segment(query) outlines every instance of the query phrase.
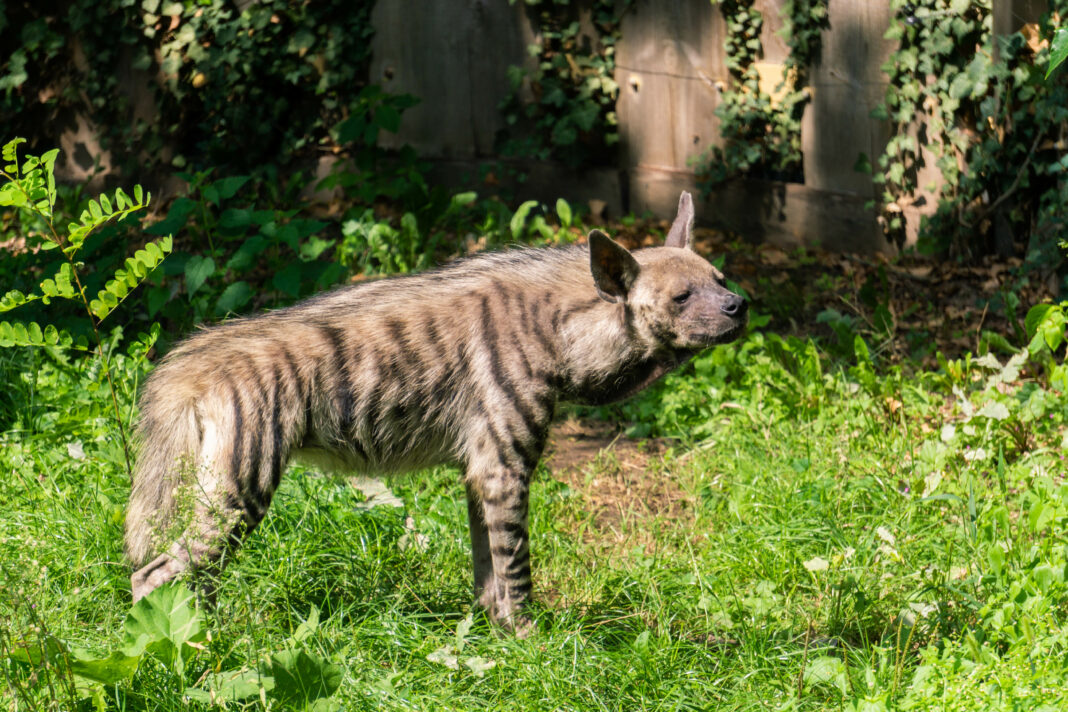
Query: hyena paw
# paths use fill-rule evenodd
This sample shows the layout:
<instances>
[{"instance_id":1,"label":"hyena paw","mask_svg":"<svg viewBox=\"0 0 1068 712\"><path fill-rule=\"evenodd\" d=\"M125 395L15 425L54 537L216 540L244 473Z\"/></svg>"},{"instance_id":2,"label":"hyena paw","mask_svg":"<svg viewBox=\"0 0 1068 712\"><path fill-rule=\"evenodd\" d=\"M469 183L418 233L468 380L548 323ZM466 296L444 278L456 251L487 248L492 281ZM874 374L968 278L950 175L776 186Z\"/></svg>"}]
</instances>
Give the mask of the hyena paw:
<instances>
[{"instance_id":1,"label":"hyena paw","mask_svg":"<svg viewBox=\"0 0 1068 712\"><path fill-rule=\"evenodd\" d=\"M533 619L528 615L522 614L513 617L510 623L510 629L517 639L526 639L532 637L537 631L537 626Z\"/></svg>"},{"instance_id":2,"label":"hyena paw","mask_svg":"<svg viewBox=\"0 0 1068 712\"><path fill-rule=\"evenodd\" d=\"M491 620L502 629L511 633L517 638L524 639L533 635L536 631L536 625L531 616L512 604L506 608L502 606L486 608L490 615Z\"/></svg>"},{"instance_id":3,"label":"hyena paw","mask_svg":"<svg viewBox=\"0 0 1068 712\"><path fill-rule=\"evenodd\" d=\"M165 554L160 556L142 568L131 575L131 588L132 598L135 603L158 587L174 579L187 568L187 564Z\"/></svg>"}]
</instances>

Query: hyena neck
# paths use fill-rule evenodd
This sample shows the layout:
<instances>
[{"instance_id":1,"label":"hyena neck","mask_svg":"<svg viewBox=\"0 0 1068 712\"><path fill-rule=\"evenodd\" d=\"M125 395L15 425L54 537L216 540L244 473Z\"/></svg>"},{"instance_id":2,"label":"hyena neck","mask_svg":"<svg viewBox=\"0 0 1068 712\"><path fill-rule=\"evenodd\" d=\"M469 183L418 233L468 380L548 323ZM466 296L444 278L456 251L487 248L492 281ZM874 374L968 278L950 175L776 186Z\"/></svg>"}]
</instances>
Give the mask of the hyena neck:
<instances>
[{"instance_id":1,"label":"hyena neck","mask_svg":"<svg viewBox=\"0 0 1068 712\"><path fill-rule=\"evenodd\" d=\"M688 351L677 351L648 345L642 341L628 324L627 314L623 304L607 302L598 298L596 303L591 303L584 309L576 310L559 335L562 341L560 368L559 372L563 399L583 404L600 405L622 400L643 390L668 373L686 363L695 353Z\"/></svg>"}]
</instances>

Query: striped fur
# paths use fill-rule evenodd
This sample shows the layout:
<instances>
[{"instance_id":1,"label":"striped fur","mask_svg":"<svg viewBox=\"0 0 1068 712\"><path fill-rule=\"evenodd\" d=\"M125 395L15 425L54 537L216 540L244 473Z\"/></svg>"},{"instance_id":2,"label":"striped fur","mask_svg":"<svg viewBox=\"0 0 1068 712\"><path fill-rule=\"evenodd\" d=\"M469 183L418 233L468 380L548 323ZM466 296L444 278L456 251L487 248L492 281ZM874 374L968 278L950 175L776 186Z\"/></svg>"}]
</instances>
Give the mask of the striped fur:
<instances>
[{"instance_id":1,"label":"striped fur","mask_svg":"<svg viewBox=\"0 0 1068 712\"><path fill-rule=\"evenodd\" d=\"M721 274L692 251L692 203L685 193L666 246L630 253L596 230L586 246L514 250L471 257L434 271L341 288L290 307L200 331L168 353L149 378L141 395L140 450L126 522L126 553L133 564L132 589L135 600L187 569L218 569L223 555L262 520L286 463L294 456L332 467L382 473L414 470L440 463L457 463L465 473L477 600L503 625L524 630L522 610L531 592L527 507L530 477L540 457L557 401L604 403L633 394L710 345L733 339L745 324L745 303L723 287Z\"/></svg>"}]
</instances>

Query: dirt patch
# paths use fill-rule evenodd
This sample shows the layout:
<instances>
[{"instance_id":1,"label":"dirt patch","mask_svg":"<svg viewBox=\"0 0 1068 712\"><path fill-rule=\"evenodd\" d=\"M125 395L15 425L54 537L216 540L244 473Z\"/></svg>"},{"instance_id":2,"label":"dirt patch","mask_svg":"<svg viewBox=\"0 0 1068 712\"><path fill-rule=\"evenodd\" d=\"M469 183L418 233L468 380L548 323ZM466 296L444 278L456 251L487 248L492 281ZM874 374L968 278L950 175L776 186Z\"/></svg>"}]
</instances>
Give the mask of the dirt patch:
<instances>
[{"instance_id":1,"label":"dirt patch","mask_svg":"<svg viewBox=\"0 0 1068 712\"><path fill-rule=\"evenodd\" d=\"M692 517L691 502L664 466L664 456L669 444L663 439L634 439L626 436L609 423L571 419L558 424L553 429L547 450L546 462L554 478L568 485L581 500L589 519L579 522L582 536L587 542L612 547L652 546L656 533L652 522L661 518L675 522Z\"/></svg>"}]
</instances>

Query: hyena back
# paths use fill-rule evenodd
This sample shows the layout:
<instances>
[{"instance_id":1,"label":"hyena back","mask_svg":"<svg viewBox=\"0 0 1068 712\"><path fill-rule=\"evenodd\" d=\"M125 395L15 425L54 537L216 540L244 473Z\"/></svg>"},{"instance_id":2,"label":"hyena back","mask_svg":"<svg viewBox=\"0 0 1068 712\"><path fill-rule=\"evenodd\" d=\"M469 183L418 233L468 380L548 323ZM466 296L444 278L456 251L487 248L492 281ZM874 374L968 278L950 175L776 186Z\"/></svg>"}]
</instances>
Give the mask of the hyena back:
<instances>
[{"instance_id":1,"label":"hyena back","mask_svg":"<svg viewBox=\"0 0 1068 712\"><path fill-rule=\"evenodd\" d=\"M595 229L584 246L515 250L472 257L431 272L341 288L281 310L231 322L197 333L168 354L148 379L141 397L140 450L126 522L126 551L135 568L131 580L134 600L185 571L219 568L222 556L262 520L288 459L295 457L364 472L409 471L440 463L457 463L465 473L476 599L503 626L524 630L528 623L522 612L531 590L527 508L530 477L540 457L557 401L602 404L634 394L712 344L730 341L745 327L746 303L724 287L722 274L692 250L693 202L685 192L665 246L630 252Z\"/></svg>"}]
</instances>

